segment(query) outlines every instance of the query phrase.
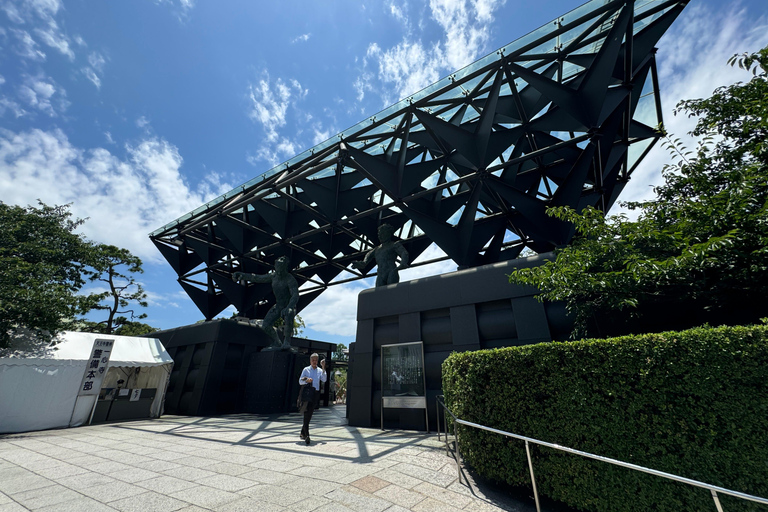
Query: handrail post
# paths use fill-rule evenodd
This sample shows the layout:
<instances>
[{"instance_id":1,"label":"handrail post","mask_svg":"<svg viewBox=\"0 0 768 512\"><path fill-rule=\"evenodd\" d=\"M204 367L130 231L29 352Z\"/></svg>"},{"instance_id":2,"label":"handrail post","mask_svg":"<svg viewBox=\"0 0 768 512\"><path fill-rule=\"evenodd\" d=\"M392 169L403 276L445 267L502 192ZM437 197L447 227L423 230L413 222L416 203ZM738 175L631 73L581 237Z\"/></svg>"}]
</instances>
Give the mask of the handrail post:
<instances>
[{"instance_id":1,"label":"handrail post","mask_svg":"<svg viewBox=\"0 0 768 512\"><path fill-rule=\"evenodd\" d=\"M710 488L711 495L715 503L718 512L724 512L719 500L719 499L715 490L711 489Z\"/></svg>"},{"instance_id":2,"label":"handrail post","mask_svg":"<svg viewBox=\"0 0 768 512\"><path fill-rule=\"evenodd\" d=\"M436 423L438 439L438 443L441 439L440 423L439 408L439 398L436 397Z\"/></svg>"},{"instance_id":3,"label":"handrail post","mask_svg":"<svg viewBox=\"0 0 768 512\"><path fill-rule=\"evenodd\" d=\"M458 424L454 420L454 430L455 446L456 458L458 474L458 483L461 484L461 462L459 446L457 431Z\"/></svg>"},{"instance_id":4,"label":"handrail post","mask_svg":"<svg viewBox=\"0 0 768 512\"><path fill-rule=\"evenodd\" d=\"M447 408L444 403L443 406L443 420L445 427L445 439L446 455L450 457L450 453L448 441L448 429L446 412Z\"/></svg>"},{"instance_id":5,"label":"handrail post","mask_svg":"<svg viewBox=\"0 0 768 512\"><path fill-rule=\"evenodd\" d=\"M537 512L541 512L539 500L535 478L534 472L532 464L532 460L529 445L529 443L526 439L525 445L527 457L530 473L533 489L536 507Z\"/></svg>"}]
</instances>

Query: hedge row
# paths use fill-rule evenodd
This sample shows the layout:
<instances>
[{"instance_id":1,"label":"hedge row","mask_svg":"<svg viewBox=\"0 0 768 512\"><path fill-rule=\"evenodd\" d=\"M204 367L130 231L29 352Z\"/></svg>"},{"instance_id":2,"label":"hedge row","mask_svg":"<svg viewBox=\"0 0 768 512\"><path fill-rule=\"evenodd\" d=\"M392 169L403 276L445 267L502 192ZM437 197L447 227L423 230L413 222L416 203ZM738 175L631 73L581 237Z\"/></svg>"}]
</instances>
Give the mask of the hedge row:
<instances>
[{"instance_id":1,"label":"hedge row","mask_svg":"<svg viewBox=\"0 0 768 512\"><path fill-rule=\"evenodd\" d=\"M551 343L453 354L443 363L443 389L447 405L459 418L759 496L768 497L768 326L708 328L565 343ZM715 510L709 491L542 447L531 447L539 493L582 510L611 512L626 511L674 511ZM495 481L531 487L523 442L475 429L459 427L460 443L463 459L480 474ZM766 506L729 497L720 497L725 510L768 510Z\"/></svg>"}]
</instances>

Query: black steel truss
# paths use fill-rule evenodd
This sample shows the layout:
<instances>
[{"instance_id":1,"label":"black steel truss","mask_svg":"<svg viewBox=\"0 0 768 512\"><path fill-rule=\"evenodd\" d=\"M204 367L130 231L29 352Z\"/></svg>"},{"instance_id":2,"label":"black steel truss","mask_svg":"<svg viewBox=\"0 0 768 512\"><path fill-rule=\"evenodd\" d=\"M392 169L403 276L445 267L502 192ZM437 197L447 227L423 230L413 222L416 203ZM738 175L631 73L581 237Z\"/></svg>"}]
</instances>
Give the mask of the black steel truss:
<instances>
[{"instance_id":1,"label":"black steel truss","mask_svg":"<svg viewBox=\"0 0 768 512\"><path fill-rule=\"evenodd\" d=\"M288 256L301 287L300 310L330 285L371 276L373 262L361 272L350 265L377 244L377 226L388 222L414 260L434 241L459 267L470 267L517 257L525 247L541 253L569 243L573 228L544 214L547 207L565 205L580 209L589 205L608 211L637 165L659 137L661 118L654 46L688 1L680 0L594 0L387 109L149 235L180 277L179 281L206 318L212 318L231 304L248 317L263 317L272 299L269 284L238 285L230 279L233 271L267 273L277 256Z\"/></svg>"}]
</instances>

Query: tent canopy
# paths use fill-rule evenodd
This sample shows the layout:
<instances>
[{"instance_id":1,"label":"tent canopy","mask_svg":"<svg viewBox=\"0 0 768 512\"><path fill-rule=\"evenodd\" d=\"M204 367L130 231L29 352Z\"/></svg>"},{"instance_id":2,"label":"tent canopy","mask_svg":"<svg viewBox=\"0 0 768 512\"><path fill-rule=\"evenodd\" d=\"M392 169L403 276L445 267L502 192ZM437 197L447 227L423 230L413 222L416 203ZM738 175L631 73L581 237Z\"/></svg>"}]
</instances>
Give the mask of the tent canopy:
<instances>
[{"instance_id":1,"label":"tent canopy","mask_svg":"<svg viewBox=\"0 0 768 512\"><path fill-rule=\"evenodd\" d=\"M84 360L88 359L95 339L115 339L109 366L114 367L143 367L164 365L169 363L174 364L172 359L158 339L152 338L105 335L80 332L64 332L62 335L63 341L58 344L50 357L61 360L71 359Z\"/></svg>"},{"instance_id":2,"label":"tent canopy","mask_svg":"<svg viewBox=\"0 0 768 512\"><path fill-rule=\"evenodd\" d=\"M164 397L173 362L160 341L156 338L134 337L75 332L64 332L57 338L61 341L46 356L33 358L0 358L0 433L21 432L82 425L88 423L97 396L77 396L95 339L105 339L114 340L108 371L101 387L116 387L120 378L129 388L156 388L157 392L150 411L151 418L161 415Z\"/></svg>"}]
</instances>

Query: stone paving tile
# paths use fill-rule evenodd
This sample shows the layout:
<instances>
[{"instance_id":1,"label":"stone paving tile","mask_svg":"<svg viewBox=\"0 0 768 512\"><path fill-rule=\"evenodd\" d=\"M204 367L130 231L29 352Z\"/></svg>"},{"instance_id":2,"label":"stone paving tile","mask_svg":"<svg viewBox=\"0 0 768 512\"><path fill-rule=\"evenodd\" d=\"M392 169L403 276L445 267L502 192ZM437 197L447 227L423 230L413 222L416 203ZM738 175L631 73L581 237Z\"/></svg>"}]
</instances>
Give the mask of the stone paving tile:
<instances>
[{"instance_id":1,"label":"stone paving tile","mask_svg":"<svg viewBox=\"0 0 768 512\"><path fill-rule=\"evenodd\" d=\"M89 472L87 469L71 464L67 464L63 465L50 468L45 468L36 470L35 473L40 476L53 480L55 480Z\"/></svg>"},{"instance_id":2,"label":"stone paving tile","mask_svg":"<svg viewBox=\"0 0 768 512\"><path fill-rule=\"evenodd\" d=\"M205 470L186 466L179 466L179 467L172 469L161 471L165 475L188 480L195 481L203 478L215 476L215 472Z\"/></svg>"},{"instance_id":3,"label":"stone paving tile","mask_svg":"<svg viewBox=\"0 0 768 512\"><path fill-rule=\"evenodd\" d=\"M203 469L211 464L211 460L207 458L200 457L194 456L187 456L176 460L175 459L174 463L186 466L189 466Z\"/></svg>"},{"instance_id":4,"label":"stone paving tile","mask_svg":"<svg viewBox=\"0 0 768 512\"><path fill-rule=\"evenodd\" d=\"M448 505L463 508L472 502L472 498L430 483L424 482L414 487L413 490L431 498L441 501Z\"/></svg>"},{"instance_id":5,"label":"stone paving tile","mask_svg":"<svg viewBox=\"0 0 768 512\"><path fill-rule=\"evenodd\" d=\"M417 478L407 475L391 469L385 469L374 473L376 477L397 485L403 488L410 489L423 482Z\"/></svg>"},{"instance_id":6,"label":"stone paving tile","mask_svg":"<svg viewBox=\"0 0 768 512\"><path fill-rule=\"evenodd\" d=\"M333 506L335 506L334 502L324 497L315 495L310 499L304 499L296 502L290 505L289 508L292 512L311 512L315 510L322 511L332 510Z\"/></svg>"},{"instance_id":7,"label":"stone paving tile","mask_svg":"<svg viewBox=\"0 0 768 512\"><path fill-rule=\"evenodd\" d=\"M8 502L10 503L0 504L0 512L27 512L27 509L20 505L14 502Z\"/></svg>"},{"instance_id":8,"label":"stone paving tile","mask_svg":"<svg viewBox=\"0 0 768 512\"><path fill-rule=\"evenodd\" d=\"M391 484L373 493L376 496L395 504L409 509L426 498L423 494L403 488L393 484Z\"/></svg>"},{"instance_id":9,"label":"stone paving tile","mask_svg":"<svg viewBox=\"0 0 768 512\"><path fill-rule=\"evenodd\" d=\"M260 461L249 464L250 468L251 467L286 473L301 467L300 465L292 462L288 462L277 460L265 459Z\"/></svg>"},{"instance_id":10,"label":"stone paving tile","mask_svg":"<svg viewBox=\"0 0 768 512\"><path fill-rule=\"evenodd\" d=\"M124 498L131 497L146 492L144 488L131 484L115 480L106 487L98 488L85 488L75 489L79 492L89 497L103 501L107 503Z\"/></svg>"},{"instance_id":11,"label":"stone paving tile","mask_svg":"<svg viewBox=\"0 0 768 512\"><path fill-rule=\"evenodd\" d=\"M360 489L369 493L374 493L379 490L390 485L390 483L384 480L378 478L374 476L367 476L349 483L352 485Z\"/></svg>"},{"instance_id":12,"label":"stone paving tile","mask_svg":"<svg viewBox=\"0 0 768 512\"><path fill-rule=\"evenodd\" d=\"M164 475L158 477L142 481L136 483L137 486L163 494L169 494L196 486L196 483L185 480Z\"/></svg>"},{"instance_id":13,"label":"stone paving tile","mask_svg":"<svg viewBox=\"0 0 768 512\"><path fill-rule=\"evenodd\" d=\"M355 488L348 486L344 488L335 490L325 495L328 499L341 504L349 508L358 512L382 512L391 506L391 503L380 498L375 497L366 493Z\"/></svg>"},{"instance_id":14,"label":"stone paving tile","mask_svg":"<svg viewBox=\"0 0 768 512\"><path fill-rule=\"evenodd\" d=\"M279 486L266 484L259 485L243 490L238 493L251 499L272 503L283 506L287 506L305 499L312 499L312 494L303 489L289 489Z\"/></svg>"},{"instance_id":15,"label":"stone paving tile","mask_svg":"<svg viewBox=\"0 0 768 512\"><path fill-rule=\"evenodd\" d=\"M88 469L93 472L106 474L118 472L126 472L132 470L132 466L127 465L120 462L110 461L89 465Z\"/></svg>"},{"instance_id":16,"label":"stone paving tile","mask_svg":"<svg viewBox=\"0 0 768 512\"><path fill-rule=\"evenodd\" d=\"M82 498L84 495L60 485L52 485L50 486L19 493L13 495L13 500L29 509L35 509L57 504L76 499Z\"/></svg>"},{"instance_id":17,"label":"stone paving tile","mask_svg":"<svg viewBox=\"0 0 768 512\"><path fill-rule=\"evenodd\" d=\"M197 484L204 485L227 491L234 492L249 488L258 484L255 481L247 479L226 475L217 474L214 476L204 478L196 481Z\"/></svg>"},{"instance_id":18,"label":"stone paving tile","mask_svg":"<svg viewBox=\"0 0 768 512\"><path fill-rule=\"evenodd\" d=\"M168 470L176 469L182 467L182 465L175 462L176 461L154 460L149 461L140 463L135 465L137 467L146 470L156 472L162 472Z\"/></svg>"},{"instance_id":19,"label":"stone paving tile","mask_svg":"<svg viewBox=\"0 0 768 512\"><path fill-rule=\"evenodd\" d=\"M289 509L277 504L265 502L248 498L244 498L216 508L216 512L282 512L291 511Z\"/></svg>"},{"instance_id":20,"label":"stone paving tile","mask_svg":"<svg viewBox=\"0 0 768 512\"><path fill-rule=\"evenodd\" d=\"M169 496L205 508L217 508L242 498L242 495L204 486L197 486L170 494Z\"/></svg>"},{"instance_id":21,"label":"stone paving tile","mask_svg":"<svg viewBox=\"0 0 768 512\"><path fill-rule=\"evenodd\" d=\"M109 503L110 506L122 512L173 512L189 505L187 502L176 499L157 493L149 491L132 497L114 501Z\"/></svg>"},{"instance_id":22,"label":"stone paving tile","mask_svg":"<svg viewBox=\"0 0 768 512\"><path fill-rule=\"evenodd\" d=\"M108 473L109 476L118 480L132 484L162 476L158 473L138 468L132 468L128 471L124 471Z\"/></svg>"},{"instance_id":23,"label":"stone paving tile","mask_svg":"<svg viewBox=\"0 0 768 512\"><path fill-rule=\"evenodd\" d=\"M430 498L427 498L413 507L411 510L414 512L455 512L461 510L461 509L448 505L441 501Z\"/></svg>"},{"instance_id":24,"label":"stone paving tile","mask_svg":"<svg viewBox=\"0 0 768 512\"><path fill-rule=\"evenodd\" d=\"M300 487L303 491L315 496L321 496L332 491L343 487L343 484L313 478L303 477L294 482L280 486L286 488L290 492L295 492L296 488Z\"/></svg>"},{"instance_id":25,"label":"stone paving tile","mask_svg":"<svg viewBox=\"0 0 768 512\"><path fill-rule=\"evenodd\" d=\"M296 475L277 472L261 469L256 469L240 475L240 478L250 479L260 483L278 485L282 485L294 482L299 478Z\"/></svg>"},{"instance_id":26,"label":"stone paving tile","mask_svg":"<svg viewBox=\"0 0 768 512\"><path fill-rule=\"evenodd\" d=\"M85 511L92 512L112 512L116 510L108 505L87 497L83 497L38 509L34 512L81 512Z\"/></svg>"},{"instance_id":27,"label":"stone paving tile","mask_svg":"<svg viewBox=\"0 0 768 512\"><path fill-rule=\"evenodd\" d=\"M420 467L402 463L392 467L392 469L426 482L446 487L456 480L458 473L454 476Z\"/></svg>"},{"instance_id":28,"label":"stone paving tile","mask_svg":"<svg viewBox=\"0 0 768 512\"><path fill-rule=\"evenodd\" d=\"M206 469L217 473L226 475L237 476L243 473L254 470L251 466L246 466L229 462L219 462L210 465Z\"/></svg>"},{"instance_id":29,"label":"stone paving tile","mask_svg":"<svg viewBox=\"0 0 768 512\"><path fill-rule=\"evenodd\" d=\"M0 469L0 481L27 476L35 474L31 471L21 467L14 464L4 468Z\"/></svg>"},{"instance_id":30,"label":"stone paving tile","mask_svg":"<svg viewBox=\"0 0 768 512\"><path fill-rule=\"evenodd\" d=\"M397 505L394 505L384 511L385 512L410 512L410 509L402 507Z\"/></svg>"},{"instance_id":31,"label":"stone paving tile","mask_svg":"<svg viewBox=\"0 0 768 512\"><path fill-rule=\"evenodd\" d=\"M17 493L50 486L53 482L45 478L31 473L27 475L0 480L0 491L8 495L12 496Z\"/></svg>"},{"instance_id":32,"label":"stone paving tile","mask_svg":"<svg viewBox=\"0 0 768 512\"><path fill-rule=\"evenodd\" d=\"M0 505L2 505L8 503L12 503L13 501L9 496L1 492L0 493Z\"/></svg>"},{"instance_id":33,"label":"stone paving tile","mask_svg":"<svg viewBox=\"0 0 768 512\"><path fill-rule=\"evenodd\" d=\"M57 479L57 483L69 488L77 490L83 488L105 486L117 481L108 476L89 472L80 474Z\"/></svg>"},{"instance_id":34,"label":"stone paving tile","mask_svg":"<svg viewBox=\"0 0 768 512\"><path fill-rule=\"evenodd\" d=\"M175 452L169 451L156 451L149 456L154 459L162 461L173 461L186 456L186 454L182 453Z\"/></svg>"}]
</instances>

